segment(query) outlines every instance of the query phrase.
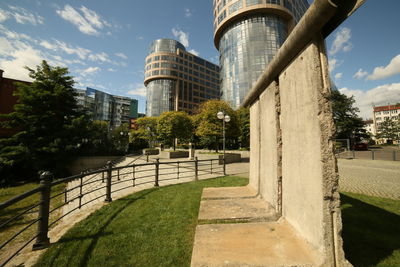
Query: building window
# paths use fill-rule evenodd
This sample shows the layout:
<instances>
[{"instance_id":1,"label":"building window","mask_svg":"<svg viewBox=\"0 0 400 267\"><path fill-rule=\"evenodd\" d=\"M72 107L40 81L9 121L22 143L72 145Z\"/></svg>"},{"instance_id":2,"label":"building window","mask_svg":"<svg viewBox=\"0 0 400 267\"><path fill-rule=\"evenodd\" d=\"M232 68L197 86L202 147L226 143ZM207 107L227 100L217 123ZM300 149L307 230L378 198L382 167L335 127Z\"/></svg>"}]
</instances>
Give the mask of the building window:
<instances>
[{"instance_id":1,"label":"building window","mask_svg":"<svg viewBox=\"0 0 400 267\"><path fill-rule=\"evenodd\" d=\"M246 0L246 6L256 5L258 4L262 4L262 0Z\"/></svg>"}]
</instances>

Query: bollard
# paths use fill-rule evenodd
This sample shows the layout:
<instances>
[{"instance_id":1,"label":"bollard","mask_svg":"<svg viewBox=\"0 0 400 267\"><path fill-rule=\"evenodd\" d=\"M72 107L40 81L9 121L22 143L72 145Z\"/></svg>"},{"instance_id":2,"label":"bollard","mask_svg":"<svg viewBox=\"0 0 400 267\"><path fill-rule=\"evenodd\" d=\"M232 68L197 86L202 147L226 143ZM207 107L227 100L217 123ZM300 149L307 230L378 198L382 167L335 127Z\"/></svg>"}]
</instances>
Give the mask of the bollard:
<instances>
[{"instance_id":1,"label":"bollard","mask_svg":"<svg viewBox=\"0 0 400 267\"><path fill-rule=\"evenodd\" d=\"M156 159L155 168L155 185L153 186L158 187L159 185L159 158Z\"/></svg>"},{"instance_id":2,"label":"bollard","mask_svg":"<svg viewBox=\"0 0 400 267\"><path fill-rule=\"evenodd\" d=\"M372 149L371 153L372 151L372 160L375 160L375 153Z\"/></svg>"},{"instance_id":3,"label":"bollard","mask_svg":"<svg viewBox=\"0 0 400 267\"><path fill-rule=\"evenodd\" d=\"M39 219L38 224L38 235L36 238L35 244L33 244L32 250L40 250L48 247L50 243L50 239L48 237L48 231L49 213L50 199L51 185L51 181L53 177L52 173L46 171L41 174L40 179L40 183L41 191L39 211L38 218Z\"/></svg>"},{"instance_id":4,"label":"bollard","mask_svg":"<svg viewBox=\"0 0 400 267\"><path fill-rule=\"evenodd\" d=\"M149 162L149 155L147 153L146 158L146 162Z\"/></svg>"},{"instance_id":5,"label":"bollard","mask_svg":"<svg viewBox=\"0 0 400 267\"><path fill-rule=\"evenodd\" d=\"M393 161L396 161L396 152L394 149L392 152L392 157Z\"/></svg>"},{"instance_id":6,"label":"bollard","mask_svg":"<svg viewBox=\"0 0 400 267\"><path fill-rule=\"evenodd\" d=\"M355 150L352 151L353 157L354 160L355 158Z\"/></svg>"},{"instance_id":7,"label":"bollard","mask_svg":"<svg viewBox=\"0 0 400 267\"><path fill-rule=\"evenodd\" d=\"M112 165L111 161L108 161L107 164L107 175L106 180L107 178L106 185L106 197L104 201L105 202L110 203L108 202L112 202L111 194L112 170Z\"/></svg>"},{"instance_id":8,"label":"bollard","mask_svg":"<svg viewBox=\"0 0 400 267\"><path fill-rule=\"evenodd\" d=\"M195 157L195 181L198 181L198 157Z\"/></svg>"}]
</instances>

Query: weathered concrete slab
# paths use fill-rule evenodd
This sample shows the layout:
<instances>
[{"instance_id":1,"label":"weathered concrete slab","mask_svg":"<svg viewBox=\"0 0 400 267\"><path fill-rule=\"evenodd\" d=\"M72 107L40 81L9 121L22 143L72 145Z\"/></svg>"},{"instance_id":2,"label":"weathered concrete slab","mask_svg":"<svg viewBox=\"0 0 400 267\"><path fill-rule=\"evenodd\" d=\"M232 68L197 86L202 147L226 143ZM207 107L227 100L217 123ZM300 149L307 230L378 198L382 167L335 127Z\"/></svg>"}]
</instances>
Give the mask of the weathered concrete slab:
<instances>
[{"instance_id":1,"label":"weathered concrete slab","mask_svg":"<svg viewBox=\"0 0 400 267\"><path fill-rule=\"evenodd\" d=\"M253 188L246 186L242 187L223 187L207 188L203 188L202 199L219 199L238 198L249 198L256 197L257 193Z\"/></svg>"},{"instance_id":2,"label":"weathered concrete slab","mask_svg":"<svg viewBox=\"0 0 400 267\"><path fill-rule=\"evenodd\" d=\"M198 216L199 221L216 220L234 220L257 221L269 221L276 220L276 215L275 210L268 203L261 199L257 198L242 198L236 199L229 199L202 200L200 205L199 218Z\"/></svg>"},{"instance_id":3,"label":"weathered concrete slab","mask_svg":"<svg viewBox=\"0 0 400 267\"><path fill-rule=\"evenodd\" d=\"M306 242L298 237L288 223L283 220L276 222L251 223L239 224L215 224L201 225L197 226L191 264L192 267L205 266L275 266L318 266L319 254L308 246Z\"/></svg>"}]
</instances>

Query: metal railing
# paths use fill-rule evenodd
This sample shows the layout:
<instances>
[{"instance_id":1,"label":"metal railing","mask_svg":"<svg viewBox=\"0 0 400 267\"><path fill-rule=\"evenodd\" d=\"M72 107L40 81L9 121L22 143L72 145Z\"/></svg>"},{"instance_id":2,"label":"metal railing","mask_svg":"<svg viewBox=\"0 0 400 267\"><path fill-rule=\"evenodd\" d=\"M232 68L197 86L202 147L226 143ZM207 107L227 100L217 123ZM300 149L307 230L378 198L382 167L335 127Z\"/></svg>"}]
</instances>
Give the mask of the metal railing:
<instances>
[{"instance_id":1,"label":"metal railing","mask_svg":"<svg viewBox=\"0 0 400 267\"><path fill-rule=\"evenodd\" d=\"M113 167L110 161L106 168L86 172L76 175L53 181L53 175L49 172L42 173L40 179L40 186L0 204L0 218L5 217L0 223L0 233L18 224L21 218L29 214L29 219L20 229L13 231L9 238L0 244L0 266L4 266L8 263L26 247L35 240L32 249L37 250L47 248L50 243L48 235L49 229L57 224L62 219L92 202L99 201L104 197L104 202L111 202L113 195L120 191L141 186L141 189L150 188L152 183L156 187L173 183L191 180L198 181L199 177L212 174L217 175L226 175L225 160L217 159L209 159L198 160L196 156L195 160L168 162L160 162L158 158L154 162L134 164L135 160L128 165ZM37 197L36 201L14 215L13 206L33 196ZM53 188L65 185L63 190L54 191ZM23 236L23 241L15 240L28 232L29 236ZM32 233L32 229L36 224L37 230Z\"/></svg>"},{"instance_id":2,"label":"metal railing","mask_svg":"<svg viewBox=\"0 0 400 267\"><path fill-rule=\"evenodd\" d=\"M362 159L375 160L396 161L400 161L400 151L392 150L393 151L383 150L384 151L376 150L362 151L358 151L350 150L352 151L345 150L343 151L338 151L336 154L337 158L354 159Z\"/></svg>"}]
</instances>

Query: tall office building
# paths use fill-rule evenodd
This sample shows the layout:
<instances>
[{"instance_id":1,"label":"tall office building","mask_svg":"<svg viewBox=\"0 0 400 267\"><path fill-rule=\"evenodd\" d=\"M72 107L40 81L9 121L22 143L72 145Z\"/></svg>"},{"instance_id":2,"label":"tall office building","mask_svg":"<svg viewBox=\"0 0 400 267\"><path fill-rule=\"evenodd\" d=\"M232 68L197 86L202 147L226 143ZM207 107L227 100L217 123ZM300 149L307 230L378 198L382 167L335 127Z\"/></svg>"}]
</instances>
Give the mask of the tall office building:
<instances>
[{"instance_id":1,"label":"tall office building","mask_svg":"<svg viewBox=\"0 0 400 267\"><path fill-rule=\"evenodd\" d=\"M214 43L220 54L220 70L222 99L230 103L233 108L238 108L251 88L274 56L294 26L300 19L307 9L309 5L307 0L214 0Z\"/></svg>"},{"instance_id":2,"label":"tall office building","mask_svg":"<svg viewBox=\"0 0 400 267\"><path fill-rule=\"evenodd\" d=\"M146 87L147 93L146 116L158 116L166 111L185 111L191 114L198 108L199 104L209 99L219 99L220 95L219 84L219 67L212 63L186 51L185 47L177 41L169 39L157 39L150 45L149 54L146 58L145 63L145 78L144 83Z\"/></svg>"}]
</instances>

